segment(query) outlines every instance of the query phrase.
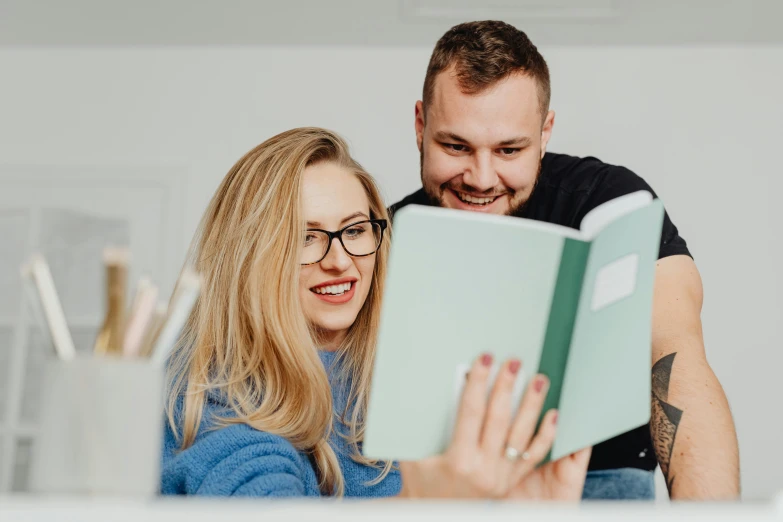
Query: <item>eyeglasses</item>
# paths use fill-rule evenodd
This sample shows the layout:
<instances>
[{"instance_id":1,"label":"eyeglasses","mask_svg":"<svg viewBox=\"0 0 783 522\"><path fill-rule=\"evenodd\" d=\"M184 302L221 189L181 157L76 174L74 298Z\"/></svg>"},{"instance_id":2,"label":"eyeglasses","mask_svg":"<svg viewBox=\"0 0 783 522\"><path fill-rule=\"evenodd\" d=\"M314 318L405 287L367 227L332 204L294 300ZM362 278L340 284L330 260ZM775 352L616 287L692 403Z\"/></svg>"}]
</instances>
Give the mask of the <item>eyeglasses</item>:
<instances>
[{"instance_id":1,"label":"eyeglasses","mask_svg":"<svg viewBox=\"0 0 783 522\"><path fill-rule=\"evenodd\" d=\"M354 257L361 257L370 255L376 252L381 245L383 233L387 226L387 221L383 219L372 219L351 224L340 230L334 232L318 229L306 229L300 264L307 265L318 263L326 257L331 247L334 238L338 238L345 252Z\"/></svg>"}]
</instances>

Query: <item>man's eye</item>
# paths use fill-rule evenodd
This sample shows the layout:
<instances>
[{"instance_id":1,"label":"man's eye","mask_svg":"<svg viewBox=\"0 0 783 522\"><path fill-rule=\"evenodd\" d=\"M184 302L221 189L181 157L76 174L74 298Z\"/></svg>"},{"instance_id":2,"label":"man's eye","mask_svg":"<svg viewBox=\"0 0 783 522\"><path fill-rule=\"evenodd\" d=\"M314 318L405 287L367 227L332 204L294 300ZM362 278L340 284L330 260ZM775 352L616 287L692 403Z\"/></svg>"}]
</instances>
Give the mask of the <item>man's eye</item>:
<instances>
[{"instance_id":1,"label":"man's eye","mask_svg":"<svg viewBox=\"0 0 783 522\"><path fill-rule=\"evenodd\" d=\"M500 151L503 155L512 155L516 153L521 149L518 148L501 148Z\"/></svg>"},{"instance_id":2,"label":"man's eye","mask_svg":"<svg viewBox=\"0 0 783 522\"><path fill-rule=\"evenodd\" d=\"M446 143L448 144L444 144L445 147L455 152L463 152L467 150L467 146L460 144L450 144Z\"/></svg>"}]
</instances>

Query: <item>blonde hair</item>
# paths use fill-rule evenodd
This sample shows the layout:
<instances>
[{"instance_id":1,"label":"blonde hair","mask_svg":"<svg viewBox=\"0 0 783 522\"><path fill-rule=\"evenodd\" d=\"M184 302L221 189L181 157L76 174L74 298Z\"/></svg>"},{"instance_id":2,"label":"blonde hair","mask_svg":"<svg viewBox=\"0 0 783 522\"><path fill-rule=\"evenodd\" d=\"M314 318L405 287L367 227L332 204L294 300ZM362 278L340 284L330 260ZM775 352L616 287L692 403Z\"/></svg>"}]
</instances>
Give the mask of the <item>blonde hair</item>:
<instances>
[{"instance_id":1,"label":"blonde hair","mask_svg":"<svg viewBox=\"0 0 783 522\"><path fill-rule=\"evenodd\" d=\"M299 261L305 227L301 201L302 174L307 166L329 161L352 171L367 193L372 218L389 219L374 179L350 156L347 144L338 135L320 128L297 128L272 137L243 156L228 172L207 208L193 242L189 261L203 277L202 292L169 363L168 421L184 450L193 444L202 421L207 394L215 391L224 397L233 415L215 420L218 427L239 423L286 438L295 448L312 455L322 494L343 496L344 481L335 452L328 443L334 416L329 378L318 355L314 333L305 318L299 301ZM353 449L353 460L383 469L372 483L381 481L392 467L362 457L359 447L364 433L363 419L366 411L389 247L387 238L377 252L371 288L365 302L337 353L341 364L335 385L349 387L346 409L340 415L351 431L342 435ZM178 400L185 397L181 411L175 415Z\"/></svg>"}]
</instances>

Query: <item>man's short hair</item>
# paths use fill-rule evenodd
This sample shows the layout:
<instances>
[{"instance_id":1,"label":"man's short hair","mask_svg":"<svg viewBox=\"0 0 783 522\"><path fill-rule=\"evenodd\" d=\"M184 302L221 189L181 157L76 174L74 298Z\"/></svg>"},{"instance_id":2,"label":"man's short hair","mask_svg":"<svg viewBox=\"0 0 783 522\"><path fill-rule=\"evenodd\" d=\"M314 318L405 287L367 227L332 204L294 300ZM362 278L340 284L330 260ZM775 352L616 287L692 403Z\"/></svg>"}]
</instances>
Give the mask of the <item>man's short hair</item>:
<instances>
[{"instance_id":1,"label":"man's short hair","mask_svg":"<svg viewBox=\"0 0 783 522\"><path fill-rule=\"evenodd\" d=\"M431 56L424 82L423 103L426 118L426 111L432 100L437 75L453 66L461 90L467 94L476 94L515 73L527 74L537 82L539 106L543 121L549 109L551 92L549 70L543 57L525 33L506 23L499 21L477 21L464 23L454 26L439 39Z\"/></svg>"}]
</instances>

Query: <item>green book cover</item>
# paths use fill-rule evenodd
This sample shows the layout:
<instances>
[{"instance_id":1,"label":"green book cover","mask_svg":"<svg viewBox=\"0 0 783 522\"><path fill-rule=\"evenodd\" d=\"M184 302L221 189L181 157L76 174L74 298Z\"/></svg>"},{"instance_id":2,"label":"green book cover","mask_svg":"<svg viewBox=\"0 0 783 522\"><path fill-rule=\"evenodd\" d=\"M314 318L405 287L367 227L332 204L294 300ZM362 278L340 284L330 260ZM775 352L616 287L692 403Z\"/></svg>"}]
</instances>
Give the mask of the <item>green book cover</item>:
<instances>
[{"instance_id":1,"label":"green book cover","mask_svg":"<svg viewBox=\"0 0 783 522\"><path fill-rule=\"evenodd\" d=\"M443 452L449 443L464 372L479 354L490 351L498 363L515 356L523 362L514 402L518 403L526 379L541 371L552 381L545 408L559 408L558 432L550 457L555 459L587 446L593 445L647 423L650 415L650 388L652 292L664 207L645 190L610 201L588 213L578 230L531 220L430 207L408 206L396 215L363 447L366 457L413 461Z\"/></svg>"}]
</instances>

